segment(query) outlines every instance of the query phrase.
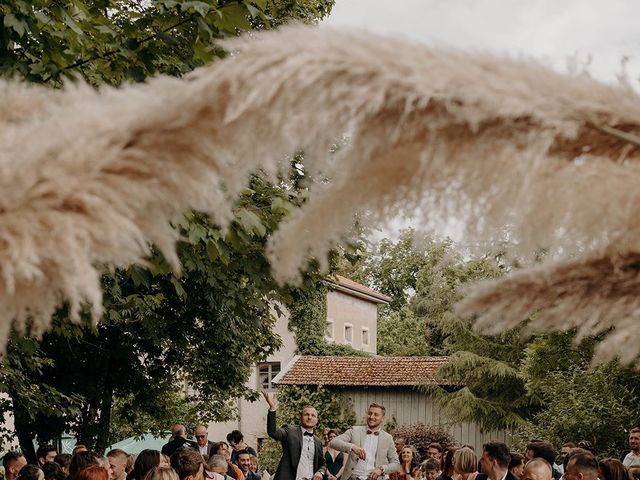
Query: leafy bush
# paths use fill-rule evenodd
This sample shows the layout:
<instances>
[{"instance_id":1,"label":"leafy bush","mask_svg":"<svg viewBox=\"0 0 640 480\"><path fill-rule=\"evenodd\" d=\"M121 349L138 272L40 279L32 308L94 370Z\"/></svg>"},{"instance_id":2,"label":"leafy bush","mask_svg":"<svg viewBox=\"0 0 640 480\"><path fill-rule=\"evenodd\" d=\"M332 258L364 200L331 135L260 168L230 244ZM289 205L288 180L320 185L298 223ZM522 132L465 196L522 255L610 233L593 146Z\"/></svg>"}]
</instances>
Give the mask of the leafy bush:
<instances>
[{"instance_id":1,"label":"leafy bush","mask_svg":"<svg viewBox=\"0 0 640 480\"><path fill-rule=\"evenodd\" d=\"M572 441L589 440L595 445L597 455L618 457L621 451L627 449L627 430L637 425L640 411L637 405L637 392L640 385L640 379L637 372L622 368L615 363L589 368L587 364L575 366L568 371L560 371L549 374L544 384L539 387L545 408L534 415L531 421L519 428L514 436L514 446L522 446L531 438L543 438L553 443L558 448L565 442Z\"/></svg>"},{"instance_id":2,"label":"leafy bush","mask_svg":"<svg viewBox=\"0 0 640 480\"><path fill-rule=\"evenodd\" d=\"M414 446L422 458L426 457L427 448L430 443L436 442L442 445L445 449L451 446L455 446L457 443L454 437L445 429L439 426L432 426L422 423L401 426L396 428L391 432L394 437L398 436L406 439L406 444Z\"/></svg>"}]
</instances>

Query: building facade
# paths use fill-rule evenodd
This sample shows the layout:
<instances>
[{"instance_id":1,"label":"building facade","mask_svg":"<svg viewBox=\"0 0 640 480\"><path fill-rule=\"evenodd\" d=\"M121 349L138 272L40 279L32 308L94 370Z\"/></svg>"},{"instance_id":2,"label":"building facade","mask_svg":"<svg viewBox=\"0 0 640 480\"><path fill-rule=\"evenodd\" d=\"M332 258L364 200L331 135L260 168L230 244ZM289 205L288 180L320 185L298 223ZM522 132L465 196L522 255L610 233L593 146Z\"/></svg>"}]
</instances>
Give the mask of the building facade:
<instances>
[{"instance_id":1,"label":"building facade","mask_svg":"<svg viewBox=\"0 0 640 480\"><path fill-rule=\"evenodd\" d=\"M438 368L448 361L447 357L326 357L302 356L294 358L274 381L280 385L323 385L351 402L355 412L357 421L361 424L365 424L368 407L373 402L384 405L386 410L386 421L398 426L422 423L433 426L439 426L449 431L460 445L473 445L477 452L482 452L482 445L491 440L497 440L509 443L508 432L504 430L498 431L483 431L478 424L468 422L460 423L451 422L440 409L432 397L420 390L421 385L434 382L434 375ZM439 380L439 385L447 384Z\"/></svg>"},{"instance_id":2,"label":"building facade","mask_svg":"<svg viewBox=\"0 0 640 480\"><path fill-rule=\"evenodd\" d=\"M365 286L341 276L336 276L335 282L330 282L330 290L327 295L327 317L325 327L325 337L327 341L339 344L351 345L353 348L376 355L377 320L378 305L389 303L390 298ZM266 436L266 422L267 406L261 398L255 402L249 402L241 399L236 401L238 416L237 420L226 422L210 423L209 428L209 439L213 441L223 440L230 431L237 429L243 432L246 443L256 448ZM265 361L254 366L247 384L252 388L269 392L277 392L277 386L273 381L298 353L294 335L288 328L288 314L278 317L274 330L282 339L282 347Z\"/></svg>"}]
</instances>

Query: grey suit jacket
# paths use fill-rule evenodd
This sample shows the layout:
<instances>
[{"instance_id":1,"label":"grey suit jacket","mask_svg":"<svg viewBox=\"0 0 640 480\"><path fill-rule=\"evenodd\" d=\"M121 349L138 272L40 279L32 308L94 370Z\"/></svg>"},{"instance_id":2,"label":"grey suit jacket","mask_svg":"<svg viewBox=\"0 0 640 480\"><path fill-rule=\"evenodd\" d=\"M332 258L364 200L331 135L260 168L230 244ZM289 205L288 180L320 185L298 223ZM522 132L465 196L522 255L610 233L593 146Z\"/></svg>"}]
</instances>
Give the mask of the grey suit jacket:
<instances>
[{"instance_id":1,"label":"grey suit jacket","mask_svg":"<svg viewBox=\"0 0 640 480\"><path fill-rule=\"evenodd\" d=\"M367 426L355 426L329 442L331 447L348 454L342 478L347 480L352 476L355 465L358 461L358 457L351 450L353 446L362 447L366 436ZM391 435L381 430L379 435L375 461L375 467L381 469L384 475L400 470L400 466L394 442Z\"/></svg>"}]
</instances>

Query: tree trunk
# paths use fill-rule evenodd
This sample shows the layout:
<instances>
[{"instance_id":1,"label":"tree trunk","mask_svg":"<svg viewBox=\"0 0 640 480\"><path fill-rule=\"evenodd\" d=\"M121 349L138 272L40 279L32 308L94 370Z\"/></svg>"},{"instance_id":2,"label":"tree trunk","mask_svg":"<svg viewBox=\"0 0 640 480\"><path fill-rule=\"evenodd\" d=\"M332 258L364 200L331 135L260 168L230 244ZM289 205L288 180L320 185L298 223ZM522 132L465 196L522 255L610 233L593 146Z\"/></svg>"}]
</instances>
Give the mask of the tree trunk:
<instances>
[{"instance_id":1,"label":"tree trunk","mask_svg":"<svg viewBox=\"0 0 640 480\"><path fill-rule=\"evenodd\" d=\"M33 442L35 438L35 431L32 419L28 414L15 400L14 396L10 394L13 404L14 428L19 442L20 448L29 464L37 464L36 453Z\"/></svg>"},{"instance_id":2,"label":"tree trunk","mask_svg":"<svg viewBox=\"0 0 640 480\"><path fill-rule=\"evenodd\" d=\"M100 410L100 417L98 427L95 451L101 454L103 454L110 443L110 425L112 408L113 392L110 387L106 387L103 393L103 399Z\"/></svg>"}]
</instances>

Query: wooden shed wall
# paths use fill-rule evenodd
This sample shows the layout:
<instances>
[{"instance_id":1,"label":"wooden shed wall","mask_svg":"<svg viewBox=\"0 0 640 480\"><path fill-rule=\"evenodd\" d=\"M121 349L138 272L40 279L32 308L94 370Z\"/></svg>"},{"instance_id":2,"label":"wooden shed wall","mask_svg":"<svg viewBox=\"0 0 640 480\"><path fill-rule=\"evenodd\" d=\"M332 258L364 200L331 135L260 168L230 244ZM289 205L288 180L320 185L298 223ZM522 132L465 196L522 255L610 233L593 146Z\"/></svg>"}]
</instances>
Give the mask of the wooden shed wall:
<instances>
[{"instance_id":1,"label":"wooden shed wall","mask_svg":"<svg viewBox=\"0 0 640 480\"><path fill-rule=\"evenodd\" d=\"M488 431L482 432L479 426L474 423L453 424L441 414L440 410L431 397L407 387L351 387L340 391L353 402L356 415L359 424L365 424L366 414L368 406L374 402L384 405L386 409L386 418L389 420L395 417L397 425L415 424L420 422L431 425L444 427L452 434L461 445L466 444L473 445L477 452L482 451L482 444L494 439L509 444L508 431Z\"/></svg>"}]
</instances>

